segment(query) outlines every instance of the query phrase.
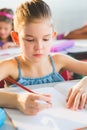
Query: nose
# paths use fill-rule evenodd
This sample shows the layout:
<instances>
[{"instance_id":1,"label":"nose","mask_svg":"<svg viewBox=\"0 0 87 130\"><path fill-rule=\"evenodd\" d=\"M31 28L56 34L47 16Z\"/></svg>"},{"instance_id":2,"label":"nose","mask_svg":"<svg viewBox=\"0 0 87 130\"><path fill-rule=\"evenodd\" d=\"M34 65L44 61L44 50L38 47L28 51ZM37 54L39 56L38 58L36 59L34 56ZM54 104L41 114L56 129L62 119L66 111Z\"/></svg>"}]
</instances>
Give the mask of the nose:
<instances>
[{"instance_id":1,"label":"nose","mask_svg":"<svg viewBox=\"0 0 87 130\"><path fill-rule=\"evenodd\" d=\"M43 50L44 48L44 44L40 41L38 41L35 45L35 49L38 50Z\"/></svg>"}]
</instances>

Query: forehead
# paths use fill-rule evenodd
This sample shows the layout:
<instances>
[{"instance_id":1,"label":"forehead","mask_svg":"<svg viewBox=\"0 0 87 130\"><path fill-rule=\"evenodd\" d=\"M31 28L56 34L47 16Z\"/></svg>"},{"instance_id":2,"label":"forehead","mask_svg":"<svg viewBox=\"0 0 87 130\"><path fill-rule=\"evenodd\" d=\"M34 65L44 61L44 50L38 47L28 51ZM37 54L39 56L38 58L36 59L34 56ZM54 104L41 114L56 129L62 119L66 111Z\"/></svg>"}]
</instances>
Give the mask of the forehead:
<instances>
[{"instance_id":1,"label":"forehead","mask_svg":"<svg viewBox=\"0 0 87 130\"><path fill-rule=\"evenodd\" d=\"M48 22L44 21L36 21L34 22L25 24L25 25L20 26L19 33L28 34L32 34L36 35L39 34L39 35L43 34L43 35L47 34L52 33L53 27L52 29L52 24L51 23L47 21Z\"/></svg>"}]
</instances>

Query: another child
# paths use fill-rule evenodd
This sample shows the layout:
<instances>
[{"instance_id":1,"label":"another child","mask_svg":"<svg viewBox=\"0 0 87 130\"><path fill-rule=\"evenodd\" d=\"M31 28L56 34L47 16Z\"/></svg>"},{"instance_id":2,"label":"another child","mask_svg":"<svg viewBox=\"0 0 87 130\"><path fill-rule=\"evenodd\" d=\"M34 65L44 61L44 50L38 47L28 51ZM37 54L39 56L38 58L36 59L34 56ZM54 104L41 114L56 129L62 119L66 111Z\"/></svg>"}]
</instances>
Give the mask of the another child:
<instances>
[{"instance_id":1,"label":"another child","mask_svg":"<svg viewBox=\"0 0 87 130\"><path fill-rule=\"evenodd\" d=\"M1 8L3 9L0 9L0 49L4 49L12 47L16 46L15 45L13 42L12 37L11 39L11 34L10 34L13 29L13 13L12 9L5 8Z\"/></svg>"},{"instance_id":2,"label":"another child","mask_svg":"<svg viewBox=\"0 0 87 130\"><path fill-rule=\"evenodd\" d=\"M85 25L80 28L74 30L66 34L63 38L66 39L87 39L87 25Z\"/></svg>"},{"instance_id":3,"label":"another child","mask_svg":"<svg viewBox=\"0 0 87 130\"><path fill-rule=\"evenodd\" d=\"M9 76L21 84L26 86L38 84L51 83L56 82L60 82L64 81L63 77L59 74L61 71L66 70L72 71L83 75L87 75L87 62L85 62L79 61L68 56L63 54L60 54L50 55L50 47L53 39L55 35L52 19L51 12L49 7L44 1L40 0L30 0L32 1L27 1L19 6L16 11L15 13L14 20L14 30L16 30L11 33L13 39L16 44L16 45L20 46L21 50L21 55L9 60L3 61L0 64L0 80L4 79ZM8 92L0 91L0 106L3 107L14 108L18 109L26 114L34 115L38 113L41 110L45 108L51 107L51 97L50 95L46 95L28 94L17 94ZM50 102L47 104L41 104L35 101L37 100L43 100L46 102Z\"/></svg>"}]
</instances>

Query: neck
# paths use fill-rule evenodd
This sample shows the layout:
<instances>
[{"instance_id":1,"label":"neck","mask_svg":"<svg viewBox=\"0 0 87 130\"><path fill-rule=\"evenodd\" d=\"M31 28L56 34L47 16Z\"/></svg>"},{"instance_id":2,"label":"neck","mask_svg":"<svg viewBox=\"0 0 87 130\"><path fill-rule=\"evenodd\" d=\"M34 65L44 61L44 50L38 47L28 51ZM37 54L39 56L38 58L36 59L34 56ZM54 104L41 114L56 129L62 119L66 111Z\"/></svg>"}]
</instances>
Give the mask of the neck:
<instances>
[{"instance_id":1,"label":"neck","mask_svg":"<svg viewBox=\"0 0 87 130\"><path fill-rule=\"evenodd\" d=\"M33 62L26 57L24 56L22 56L23 61L25 65L31 67L32 68L36 68L37 66L37 68L41 66L45 66L47 62L48 64L49 61L49 56L45 56L47 57L45 58L44 59L37 62Z\"/></svg>"}]
</instances>

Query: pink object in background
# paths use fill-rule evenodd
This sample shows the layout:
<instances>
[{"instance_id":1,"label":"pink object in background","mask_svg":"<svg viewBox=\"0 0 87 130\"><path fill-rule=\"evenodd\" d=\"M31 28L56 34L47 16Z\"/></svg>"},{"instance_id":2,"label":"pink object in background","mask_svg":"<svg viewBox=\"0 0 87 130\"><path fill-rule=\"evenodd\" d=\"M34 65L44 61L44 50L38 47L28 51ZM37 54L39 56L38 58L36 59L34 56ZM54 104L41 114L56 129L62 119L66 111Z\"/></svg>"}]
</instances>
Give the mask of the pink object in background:
<instances>
[{"instance_id":1,"label":"pink object in background","mask_svg":"<svg viewBox=\"0 0 87 130\"><path fill-rule=\"evenodd\" d=\"M62 41L58 42L60 41L55 41L57 42L53 44L50 50L50 52L56 52L63 51L74 46L75 42L74 40L64 40Z\"/></svg>"},{"instance_id":2,"label":"pink object in background","mask_svg":"<svg viewBox=\"0 0 87 130\"><path fill-rule=\"evenodd\" d=\"M57 40L61 40L64 39L64 34L63 33L58 35L57 35L56 39L57 37Z\"/></svg>"},{"instance_id":3,"label":"pink object in background","mask_svg":"<svg viewBox=\"0 0 87 130\"><path fill-rule=\"evenodd\" d=\"M4 80L1 80L0 83L0 88L4 88L4 84L5 84Z\"/></svg>"}]
</instances>

